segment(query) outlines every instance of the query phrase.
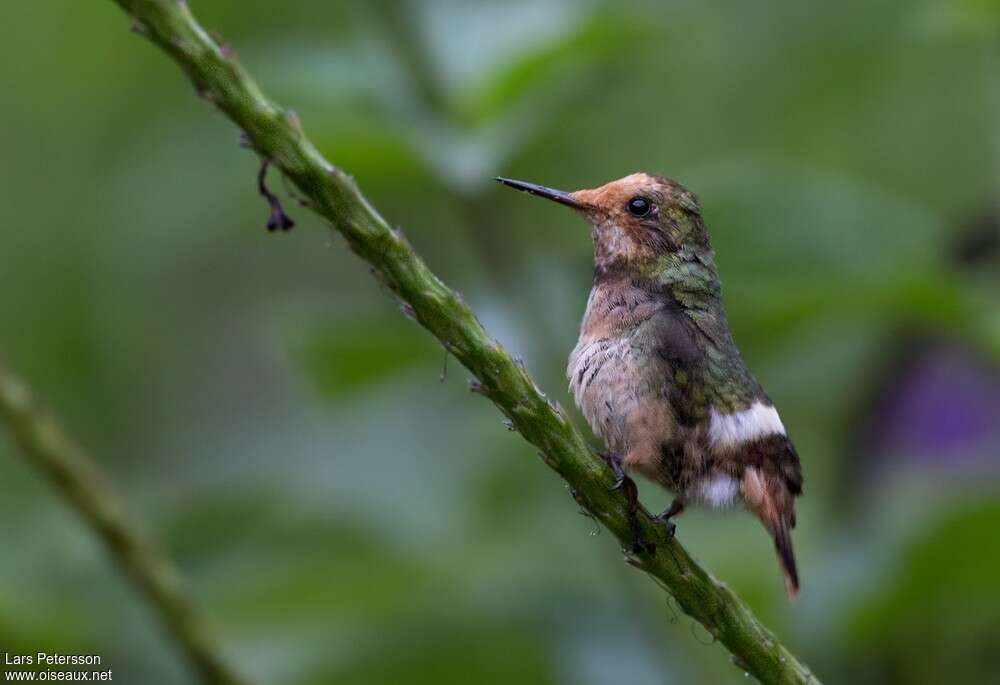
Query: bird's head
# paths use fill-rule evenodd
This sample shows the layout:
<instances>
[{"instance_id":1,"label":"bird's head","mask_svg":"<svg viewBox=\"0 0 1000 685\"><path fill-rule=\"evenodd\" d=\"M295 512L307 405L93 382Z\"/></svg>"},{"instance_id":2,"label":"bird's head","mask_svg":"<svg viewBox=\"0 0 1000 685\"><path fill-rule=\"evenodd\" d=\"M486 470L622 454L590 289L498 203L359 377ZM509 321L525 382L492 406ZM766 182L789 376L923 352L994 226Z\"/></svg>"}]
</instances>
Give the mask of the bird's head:
<instances>
[{"instance_id":1,"label":"bird's head","mask_svg":"<svg viewBox=\"0 0 1000 685\"><path fill-rule=\"evenodd\" d=\"M635 173L597 188L566 192L507 178L496 178L502 184L569 206L582 214L592 226L595 265L598 275L605 273L628 276L640 276L681 259L711 260L711 250L698 202L694 194L675 181L646 173Z\"/></svg>"}]
</instances>

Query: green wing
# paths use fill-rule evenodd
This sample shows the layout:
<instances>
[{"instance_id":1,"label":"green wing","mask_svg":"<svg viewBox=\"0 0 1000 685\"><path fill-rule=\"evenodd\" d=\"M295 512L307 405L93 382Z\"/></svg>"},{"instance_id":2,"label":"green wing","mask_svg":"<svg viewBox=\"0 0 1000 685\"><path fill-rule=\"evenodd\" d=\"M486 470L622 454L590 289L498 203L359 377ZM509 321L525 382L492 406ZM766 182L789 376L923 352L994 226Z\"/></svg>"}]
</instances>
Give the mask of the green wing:
<instances>
[{"instance_id":1,"label":"green wing","mask_svg":"<svg viewBox=\"0 0 1000 685\"><path fill-rule=\"evenodd\" d=\"M747 409L756 399L768 400L760 385L748 370L734 343L721 310L688 310L668 302L658 313L645 322L638 332L640 347L648 350L653 373L665 380L662 393L670 403L679 421L690 426L709 419L711 407L724 414Z\"/></svg>"}]
</instances>

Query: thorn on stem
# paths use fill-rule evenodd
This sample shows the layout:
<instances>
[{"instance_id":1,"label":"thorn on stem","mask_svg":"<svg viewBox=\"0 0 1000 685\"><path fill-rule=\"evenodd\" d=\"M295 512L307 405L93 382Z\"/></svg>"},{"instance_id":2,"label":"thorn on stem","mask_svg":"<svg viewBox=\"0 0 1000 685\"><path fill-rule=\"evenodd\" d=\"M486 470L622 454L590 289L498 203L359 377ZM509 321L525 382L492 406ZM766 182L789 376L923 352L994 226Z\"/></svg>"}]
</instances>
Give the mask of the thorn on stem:
<instances>
[{"instance_id":1,"label":"thorn on stem","mask_svg":"<svg viewBox=\"0 0 1000 685\"><path fill-rule=\"evenodd\" d=\"M626 563L635 568L642 569L643 567L641 560L636 555L633 551L624 547L622 549L623 559Z\"/></svg>"},{"instance_id":2,"label":"thorn on stem","mask_svg":"<svg viewBox=\"0 0 1000 685\"><path fill-rule=\"evenodd\" d=\"M417 319L416 313L414 307L409 303L404 301L400 303L400 309L405 316L411 320L416 321Z\"/></svg>"},{"instance_id":3,"label":"thorn on stem","mask_svg":"<svg viewBox=\"0 0 1000 685\"><path fill-rule=\"evenodd\" d=\"M288 178L282 174L281 179L284 190L289 195L296 201L299 206L304 207L311 207L310 202L305 197L301 196L295 188L290 184Z\"/></svg>"},{"instance_id":4,"label":"thorn on stem","mask_svg":"<svg viewBox=\"0 0 1000 685\"><path fill-rule=\"evenodd\" d=\"M473 379L469 379L469 388L470 392L471 392L485 396L488 396L484 385L477 380Z\"/></svg>"},{"instance_id":5,"label":"thorn on stem","mask_svg":"<svg viewBox=\"0 0 1000 685\"><path fill-rule=\"evenodd\" d=\"M279 230L287 231L294 227L295 223L285 212L278 197L269 191L266 184L266 176L269 164L269 160L263 159L258 176L258 189L260 194L267 199L271 208L271 213L266 226L269 231Z\"/></svg>"},{"instance_id":6,"label":"thorn on stem","mask_svg":"<svg viewBox=\"0 0 1000 685\"><path fill-rule=\"evenodd\" d=\"M569 491L579 508L577 513L599 524L599 521L597 517L585 507L585 503L576 489L569 486L567 486ZM590 533L591 538L599 535L601 531L601 527L598 524ZM544 454L538 453L541 458L545 460Z\"/></svg>"},{"instance_id":7,"label":"thorn on stem","mask_svg":"<svg viewBox=\"0 0 1000 685\"><path fill-rule=\"evenodd\" d=\"M148 28L142 20L135 16L130 16L130 30L138 35L148 36L149 32Z\"/></svg>"},{"instance_id":8,"label":"thorn on stem","mask_svg":"<svg viewBox=\"0 0 1000 685\"><path fill-rule=\"evenodd\" d=\"M669 622L672 624L676 624L678 617L678 609L675 609L674 604L676 602L665 585L658 583L667 593L666 598L666 603L667 607L670 611L670 617Z\"/></svg>"},{"instance_id":9,"label":"thorn on stem","mask_svg":"<svg viewBox=\"0 0 1000 685\"><path fill-rule=\"evenodd\" d=\"M712 645L717 641L717 637L706 629L702 624L696 621L691 621L691 632L694 639L703 645L708 646ZM702 629L702 631L707 632L710 639L707 641L703 640L698 634L698 629L699 625Z\"/></svg>"}]
</instances>

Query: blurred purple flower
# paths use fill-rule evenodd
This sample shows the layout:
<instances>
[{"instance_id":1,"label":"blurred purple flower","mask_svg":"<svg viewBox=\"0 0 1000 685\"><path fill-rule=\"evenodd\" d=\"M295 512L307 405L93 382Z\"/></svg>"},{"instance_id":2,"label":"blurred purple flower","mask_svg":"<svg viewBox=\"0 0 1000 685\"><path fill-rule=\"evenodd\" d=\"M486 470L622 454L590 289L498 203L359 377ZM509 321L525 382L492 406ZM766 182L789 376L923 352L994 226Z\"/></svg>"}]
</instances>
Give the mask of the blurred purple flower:
<instances>
[{"instance_id":1,"label":"blurred purple flower","mask_svg":"<svg viewBox=\"0 0 1000 685\"><path fill-rule=\"evenodd\" d=\"M866 452L880 455L891 461L911 461L961 470L1000 469L1000 369L953 344L926 345L912 353L889 380L876 404L865 442Z\"/></svg>"}]
</instances>

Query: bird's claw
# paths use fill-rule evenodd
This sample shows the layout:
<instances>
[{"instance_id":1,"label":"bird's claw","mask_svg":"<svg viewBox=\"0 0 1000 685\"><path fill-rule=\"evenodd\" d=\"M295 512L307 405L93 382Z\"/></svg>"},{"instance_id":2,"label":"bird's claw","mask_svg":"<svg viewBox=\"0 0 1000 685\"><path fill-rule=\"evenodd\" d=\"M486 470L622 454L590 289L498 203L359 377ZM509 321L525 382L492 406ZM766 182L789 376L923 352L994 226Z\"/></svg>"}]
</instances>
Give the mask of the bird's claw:
<instances>
[{"instance_id":1,"label":"bird's claw","mask_svg":"<svg viewBox=\"0 0 1000 685\"><path fill-rule=\"evenodd\" d=\"M623 468L621 458L609 450L602 450L597 453L611 470L615 479L610 489L613 491L624 490L628 503L628 514L629 522L632 532L632 539L629 550L633 555L644 554L654 555L656 548L653 543L647 542L642 539L638 522L638 492L634 482L628 477Z\"/></svg>"},{"instance_id":2,"label":"bird's claw","mask_svg":"<svg viewBox=\"0 0 1000 685\"><path fill-rule=\"evenodd\" d=\"M624 485L627 477L622 467L621 458L617 455L608 450L601 450L598 454L611 470L615 478L614 482L610 489L614 491L621 489Z\"/></svg>"},{"instance_id":3,"label":"bird's claw","mask_svg":"<svg viewBox=\"0 0 1000 685\"><path fill-rule=\"evenodd\" d=\"M657 519L665 528L668 540L674 538L676 534L676 524L669 519L661 516L657 517Z\"/></svg>"},{"instance_id":4,"label":"bird's claw","mask_svg":"<svg viewBox=\"0 0 1000 685\"><path fill-rule=\"evenodd\" d=\"M676 533L676 525L671 519L675 516L679 515L685 509L685 504L681 497L677 497L668 508L656 516L656 520L660 522L665 528L667 533L668 539L674 537Z\"/></svg>"},{"instance_id":5,"label":"bird's claw","mask_svg":"<svg viewBox=\"0 0 1000 685\"><path fill-rule=\"evenodd\" d=\"M639 534L637 528L634 532L634 537L631 546L631 552L636 555L641 554L645 554L654 555L656 551L656 547L654 543L644 541Z\"/></svg>"}]
</instances>

